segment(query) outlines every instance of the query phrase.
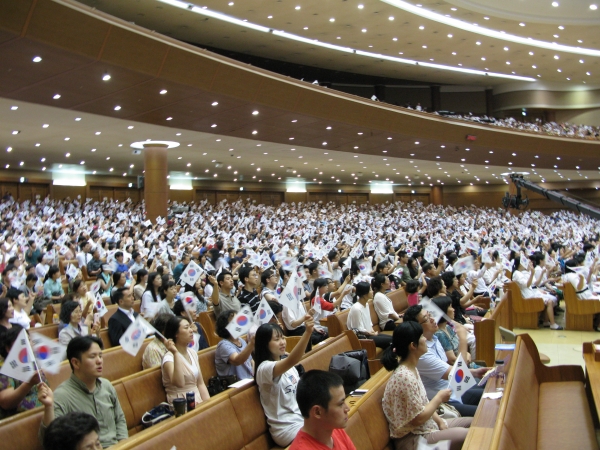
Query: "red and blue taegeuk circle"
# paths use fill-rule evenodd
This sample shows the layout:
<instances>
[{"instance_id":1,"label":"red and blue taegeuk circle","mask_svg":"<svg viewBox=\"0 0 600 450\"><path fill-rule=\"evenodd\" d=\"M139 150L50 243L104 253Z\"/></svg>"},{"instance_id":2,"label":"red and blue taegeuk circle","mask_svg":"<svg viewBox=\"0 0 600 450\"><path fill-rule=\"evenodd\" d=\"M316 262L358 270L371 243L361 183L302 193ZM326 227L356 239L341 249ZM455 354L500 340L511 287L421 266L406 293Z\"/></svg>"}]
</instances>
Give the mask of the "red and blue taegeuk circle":
<instances>
[{"instance_id":1,"label":"red and blue taegeuk circle","mask_svg":"<svg viewBox=\"0 0 600 450\"><path fill-rule=\"evenodd\" d=\"M141 334L141 330L137 329L135 329L132 334L131 337L132 340L136 340L140 338Z\"/></svg>"},{"instance_id":2,"label":"red and blue taegeuk circle","mask_svg":"<svg viewBox=\"0 0 600 450\"><path fill-rule=\"evenodd\" d=\"M26 348L22 348L18 355L18 358L21 363L27 363L29 362L28 353Z\"/></svg>"},{"instance_id":3,"label":"red and blue taegeuk circle","mask_svg":"<svg viewBox=\"0 0 600 450\"><path fill-rule=\"evenodd\" d=\"M38 347L36 352L37 356L39 359L43 360L47 359L50 355L50 350L47 346L43 345L39 347Z\"/></svg>"},{"instance_id":4,"label":"red and blue taegeuk circle","mask_svg":"<svg viewBox=\"0 0 600 450\"><path fill-rule=\"evenodd\" d=\"M238 325L243 326L247 324L248 322L248 318L245 316L241 316L237 318L236 321Z\"/></svg>"},{"instance_id":5,"label":"red and blue taegeuk circle","mask_svg":"<svg viewBox=\"0 0 600 450\"><path fill-rule=\"evenodd\" d=\"M187 271L188 276L192 277L196 275L196 270L192 268Z\"/></svg>"},{"instance_id":6,"label":"red and blue taegeuk circle","mask_svg":"<svg viewBox=\"0 0 600 450\"><path fill-rule=\"evenodd\" d=\"M262 320L266 318L267 314L266 310L262 309L260 309L259 316L260 319Z\"/></svg>"},{"instance_id":7,"label":"red and blue taegeuk circle","mask_svg":"<svg viewBox=\"0 0 600 450\"><path fill-rule=\"evenodd\" d=\"M457 370L455 374L455 378L456 382L462 382L464 377L464 373L463 370L459 369L460 370Z\"/></svg>"}]
</instances>

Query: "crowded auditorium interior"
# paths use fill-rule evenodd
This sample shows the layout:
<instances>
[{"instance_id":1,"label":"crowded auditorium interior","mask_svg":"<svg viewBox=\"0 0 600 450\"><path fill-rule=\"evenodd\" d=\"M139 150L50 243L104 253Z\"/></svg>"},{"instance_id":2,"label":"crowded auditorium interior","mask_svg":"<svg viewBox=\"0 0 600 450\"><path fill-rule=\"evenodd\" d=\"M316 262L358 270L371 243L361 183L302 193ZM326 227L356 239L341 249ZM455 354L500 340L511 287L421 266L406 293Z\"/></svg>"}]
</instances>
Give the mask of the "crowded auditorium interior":
<instances>
[{"instance_id":1,"label":"crowded auditorium interior","mask_svg":"<svg viewBox=\"0 0 600 450\"><path fill-rule=\"evenodd\" d=\"M0 361L0 443L14 450L150 449L251 450L599 449L600 437L600 12L594 0L442 0L327 0L204 0L0 0Z\"/></svg>"}]
</instances>

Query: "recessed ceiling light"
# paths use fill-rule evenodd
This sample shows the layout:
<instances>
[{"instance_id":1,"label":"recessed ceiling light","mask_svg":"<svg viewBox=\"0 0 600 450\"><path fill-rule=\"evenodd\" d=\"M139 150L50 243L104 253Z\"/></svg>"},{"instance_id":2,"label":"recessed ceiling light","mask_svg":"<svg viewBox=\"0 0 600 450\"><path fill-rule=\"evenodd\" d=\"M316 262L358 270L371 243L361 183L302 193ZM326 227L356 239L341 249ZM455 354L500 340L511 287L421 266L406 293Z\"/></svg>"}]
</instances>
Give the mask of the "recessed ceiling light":
<instances>
[{"instance_id":1,"label":"recessed ceiling light","mask_svg":"<svg viewBox=\"0 0 600 450\"><path fill-rule=\"evenodd\" d=\"M479 45L477 46L481 45L481 42L480 41L476 41L476 45Z\"/></svg>"},{"instance_id":2,"label":"recessed ceiling light","mask_svg":"<svg viewBox=\"0 0 600 450\"><path fill-rule=\"evenodd\" d=\"M274 17L271 15L270 15L266 18L271 19Z\"/></svg>"},{"instance_id":3,"label":"recessed ceiling light","mask_svg":"<svg viewBox=\"0 0 600 450\"><path fill-rule=\"evenodd\" d=\"M452 52L452 55L456 56L454 55L458 54L456 52Z\"/></svg>"},{"instance_id":4,"label":"recessed ceiling light","mask_svg":"<svg viewBox=\"0 0 600 450\"><path fill-rule=\"evenodd\" d=\"M59 94L55 94L53 97L53 99L60 99L61 97L61 95Z\"/></svg>"},{"instance_id":5,"label":"recessed ceiling light","mask_svg":"<svg viewBox=\"0 0 600 450\"><path fill-rule=\"evenodd\" d=\"M13 130L12 133L12 135L16 135L20 133L20 130Z\"/></svg>"},{"instance_id":6,"label":"recessed ceiling light","mask_svg":"<svg viewBox=\"0 0 600 450\"><path fill-rule=\"evenodd\" d=\"M427 45L423 45L422 48L427 49Z\"/></svg>"},{"instance_id":7,"label":"recessed ceiling light","mask_svg":"<svg viewBox=\"0 0 600 450\"><path fill-rule=\"evenodd\" d=\"M217 106L219 103L215 101L210 105L215 106Z\"/></svg>"},{"instance_id":8,"label":"recessed ceiling light","mask_svg":"<svg viewBox=\"0 0 600 450\"><path fill-rule=\"evenodd\" d=\"M538 67L536 65L532 65L532 68L536 69Z\"/></svg>"},{"instance_id":9,"label":"recessed ceiling light","mask_svg":"<svg viewBox=\"0 0 600 450\"><path fill-rule=\"evenodd\" d=\"M42 157L40 161L42 162L45 162L46 160L46 158L44 157L43 158Z\"/></svg>"},{"instance_id":10,"label":"recessed ceiling light","mask_svg":"<svg viewBox=\"0 0 600 450\"><path fill-rule=\"evenodd\" d=\"M117 111L121 110L121 106L118 105L114 107L114 110Z\"/></svg>"},{"instance_id":11,"label":"recessed ceiling light","mask_svg":"<svg viewBox=\"0 0 600 450\"><path fill-rule=\"evenodd\" d=\"M103 81L109 81L111 78L112 77L108 74L105 74L102 78Z\"/></svg>"},{"instance_id":12,"label":"recessed ceiling light","mask_svg":"<svg viewBox=\"0 0 600 450\"><path fill-rule=\"evenodd\" d=\"M330 18L329 21L331 22L335 22L335 18Z\"/></svg>"},{"instance_id":13,"label":"recessed ceiling light","mask_svg":"<svg viewBox=\"0 0 600 450\"><path fill-rule=\"evenodd\" d=\"M597 10L598 8L596 4L591 4L589 7L590 10Z\"/></svg>"},{"instance_id":14,"label":"recessed ceiling light","mask_svg":"<svg viewBox=\"0 0 600 450\"><path fill-rule=\"evenodd\" d=\"M252 130L252 134L255 135L258 133L255 129L253 132Z\"/></svg>"},{"instance_id":15,"label":"recessed ceiling light","mask_svg":"<svg viewBox=\"0 0 600 450\"><path fill-rule=\"evenodd\" d=\"M172 117L167 117L166 119L167 121L171 121L172 119Z\"/></svg>"},{"instance_id":16,"label":"recessed ceiling light","mask_svg":"<svg viewBox=\"0 0 600 450\"><path fill-rule=\"evenodd\" d=\"M65 141L69 141L70 139L70 137L65 137L64 139Z\"/></svg>"},{"instance_id":17,"label":"recessed ceiling light","mask_svg":"<svg viewBox=\"0 0 600 450\"><path fill-rule=\"evenodd\" d=\"M419 141L416 141L415 144L418 145L419 145Z\"/></svg>"},{"instance_id":18,"label":"recessed ceiling light","mask_svg":"<svg viewBox=\"0 0 600 450\"><path fill-rule=\"evenodd\" d=\"M11 106L11 110L13 110L13 111L18 109L18 106Z\"/></svg>"},{"instance_id":19,"label":"recessed ceiling light","mask_svg":"<svg viewBox=\"0 0 600 450\"><path fill-rule=\"evenodd\" d=\"M559 59L559 55L554 55L554 59L557 60Z\"/></svg>"},{"instance_id":20,"label":"recessed ceiling light","mask_svg":"<svg viewBox=\"0 0 600 450\"><path fill-rule=\"evenodd\" d=\"M363 4L359 4L358 7L358 9L363 9L364 7L364 5Z\"/></svg>"},{"instance_id":21,"label":"recessed ceiling light","mask_svg":"<svg viewBox=\"0 0 600 450\"><path fill-rule=\"evenodd\" d=\"M447 36L448 38L452 38L454 36L452 34L448 34Z\"/></svg>"},{"instance_id":22,"label":"recessed ceiling light","mask_svg":"<svg viewBox=\"0 0 600 450\"><path fill-rule=\"evenodd\" d=\"M504 47L505 52L506 51L509 51L509 47Z\"/></svg>"},{"instance_id":23,"label":"recessed ceiling light","mask_svg":"<svg viewBox=\"0 0 600 450\"><path fill-rule=\"evenodd\" d=\"M91 151L92 152L96 152L97 149L96 148L92 148Z\"/></svg>"},{"instance_id":24,"label":"recessed ceiling light","mask_svg":"<svg viewBox=\"0 0 600 450\"><path fill-rule=\"evenodd\" d=\"M36 143L35 145L36 147L40 147L41 144L40 143Z\"/></svg>"},{"instance_id":25,"label":"recessed ceiling light","mask_svg":"<svg viewBox=\"0 0 600 450\"><path fill-rule=\"evenodd\" d=\"M213 128L217 127L217 124L213 124L212 123L211 128Z\"/></svg>"},{"instance_id":26,"label":"recessed ceiling light","mask_svg":"<svg viewBox=\"0 0 600 450\"><path fill-rule=\"evenodd\" d=\"M254 111L253 110L252 115L258 115L259 113L259 111Z\"/></svg>"},{"instance_id":27,"label":"recessed ceiling light","mask_svg":"<svg viewBox=\"0 0 600 450\"><path fill-rule=\"evenodd\" d=\"M518 26L525 27L526 24L522 22L518 24L520 25Z\"/></svg>"},{"instance_id":28,"label":"recessed ceiling light","mask_svg":"<svg viewBox=\"0 0 600 450\"><path fill-rule=\"evenodd\" d=\"M419 27L420 30L424 30L425 27L422 25L420 26Z\"/></svg>"},{"instance_id":29,"label":"recessed ceiling light","mask_svg":"<svg viewBox=\"0 0 600 450\"><path fill-rule=\"evenodd\" d=\"M80 165L84 165L85 163L85 162L83 159L81 162L80 160Z\"/></svg>"},{"instance_id":30,"label":"recessed ceiling light","mask_svg":"<svg viewBox=\"0 0 600 450\"><path fill-rule=\"evenodd\" d=\"M162 89L164 90L159 91L159 94L163 95L167 93L168 91L166 89Z\"/></svg>"},{"instance_id":31,"label":"recessed ceiling light","mask_svg":"<svg viewBox=\"0 0 600 450\"><path fill-rule=\"evenodd\" d=\"M395 20L394 19L394 16L389 16L388 20L389 19L391 21Z\"/></svg>"},{"instance_id":32,"label":"recessed ceiling light","mask_svg":"<svg viewBox=\"0 0 600 450\"><path fill-rule=\"evenodd\" d=\"M559 31L560 30L564 30L564 26L558 26Z\"/></svg>"},{"instance_id":33,"label":"recessed ceiling light","mask_svg":"<svg viewBox=\"0 0 600 450\"><path fill-rule=\"evenodd\" d=\"M35 56L32 60L37 63L37 62L41 62L42 60L42 58L38 56Z\"/></svg>"},{"instance_id":34,"label":"recessed ceiling light","mask_svg":"<svg viewBox=\"0 0 600 450\"><path fill-rule=\"evenodd\" d=\"M66 158L67 156L67 158L71 156L71 154L70 153L66 153L65 156Z\"/></svg>"},{"instance_id":35,"label":"recessed ceiling light","mask_svg":"<svg viewBox=\"0 0 600 450\"><path fill-rule=\"evenodd\" d=\"M100 135L101 133L102 132L99 131L95 132L95 135Z\"/></svg>"},{"instance_id":36,"label":"recessed ceiling light","mask_svg":"<svg viewBox=\"0 0 600 450\"><path fill-rule=\"evenodd\" d=\"M133 126L129 125L131 126L126 127L131 130L132 129L135 127Z\"/></svg>"},{"instance_id":37,"label":"recessed ceiling light","mask_svg":"<svg viewBox=\"0 0 600 450\"><path fill-rule=\"evenodd\" d=\"M301 6L296 6L295 8L296 10L300 10L301 8Z\"/></svg>"},{"instance_id":38,"label":"recessed ceiling light","mask_svg":"<svg viewBox=\"0 0 600 450\"><path fill-rule=\"evenodd\" d=\"M14 149L13 148L9 146L10 147L7 147L6 151L9 152L10 152Z\"/></svg>"},{"instance_id":39,"label":"recessed ceiling light","mask_svg":"<svg viewBox=\"0 0 600 450\"><path fill-rule=\"evenodd\" d=\"M361 31L361 32L366 33L367 31L367 29L363 28Z\"/></svg>"},{"instance_id":40,"label":"recessed ceiling light","mask_svg":"<svg viewBox=\"0 0 600 450\"><path fill-rule=\"evenodd\" d=\"M484 20L489 20L490 18L486 16L484 16Z\"/></svg>"}]
</instances>

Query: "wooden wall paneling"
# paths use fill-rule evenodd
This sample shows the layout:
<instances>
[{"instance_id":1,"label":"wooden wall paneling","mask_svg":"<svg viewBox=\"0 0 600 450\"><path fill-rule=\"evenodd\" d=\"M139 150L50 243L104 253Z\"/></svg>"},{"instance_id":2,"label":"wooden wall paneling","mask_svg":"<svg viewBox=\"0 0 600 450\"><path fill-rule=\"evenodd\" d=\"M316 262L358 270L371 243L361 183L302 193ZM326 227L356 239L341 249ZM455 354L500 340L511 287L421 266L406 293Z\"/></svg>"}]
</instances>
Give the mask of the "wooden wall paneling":
<instances>
[{"instance_id":1,"label":"wooden wall paneling","mask_svg":"<svg viewBox=\"0 0 600 450\"><path fill-rule=\"evenodd\" d=\"M308 202L313 202L317 203L322 202L320 203L325 203L329 200L327 200L327 195L326 193L318 192L309 192L308 195Z\"/></svg>"},{"instance_id":2,"label":"wooden wall paneling","mask_svg":"<svg viewBox=\"0 0 600 450\"><path fill-rule=\"evenodd\" d=\"M176 201L179 203L187 202L188 204L194 200L194 190L169 190L168 197L170 201Z\"/></svg>"},{"instance_id":3,"label":"wooden wall paneling","mask_svg":"<svg viewBox=\"0 0 600 450\"><path fill-rule=\"evenodd\" d=\"M394 195L392 194L381 194L369 193L368 195L370 204L385 204L386 202L390 202L390 203L394 201Z\"/></svg>"},{"instance_id":4,"label":"wooden wall paneling","mask_svg":"<svg viewBox=\"0 0 600 450\"><path fill-rule=\"evenodd\" d=\"M52 185L52 199L63 200L68 197L73 200L76 199L79 194L84 202L86 198L86 186L70 186Z\"/></svg>"},{"instance_id":5,"label":"wooden wall paneling","mask_svg":"<svg viewBox=\"0 0 600 450\"><path fill-rule=\"evenodd\" d=\"M308 201L308 193L306 192L285 192L284 197L285 202L288 203L297 203L302 202L304 203Z\"/></svg>"},{"instance_id":6,"label":"wooden wall paneling","mask_svg":"<svg viewBox=\"0 0 600 450\"><path fill-rule=\"evenodd\" d=\"M196 190L195 191L195 202L199 203L207 199L207 203L213 205L216 203L216 195L215 191L200 190L198 189Z\"/></svg>"},{"instance_id":7,"label":"wooden wall paneling","mask_svg":"<svg viewBox=\"0 0 600 450\"><path fill-rule=\"evenodd\" d=\"M283 192L262 192L260 197L261 197L260 203L264 204L268 206L276 206L280 205L283 201Z\"/></svg>"},{"instance_id":8,"label":"wooden wall paneling","mask_svg":"<svg viewBox=\"0 0 600 450\"><path fill-rule=\"evenodd\" d=\"M17 199L18 191L18 183L14 182L15 183L7 182L3 182L1 183L0 184L0 193L2 197L3 197L10 194L15 200Z\"/></svg>"},{"instance_id":9,"label":"wooden wall paneling","mask_svg":"<svg viewBox=\"0 0 600 450\"><path fill-rule=\"evenodd\" d=\"M343 193L328 193L326 194L327 200L327 202L333 202L337 205L347 204L348 202L348 195Z\"/></svg>"},{"instance_id":10,"label":"wooden wall paneling","mask_svg":"<svg viewBox=\"0 0 600 450\"><path fill-rule=\"evenodd\" d=\"M430 203L430 195L428 194L412 194L412 200L417 200L415 201L423 203L423 205L429 205Z\"/></svg>"},{"instance_id":11,"label":"wooden wall paneling","mask_svg":"<svg viewBox=\"0 0 600 450\"><path fill-rule=\"evenodd\" d=\"M248 198L250 199L250 203L259 204L261 203L261 192L248 192L246 198Z\"/></svg>"},{"instance_id":12,"label":"wooden wall paneling","mask_svg":"<svg viewBox=\"0 0 600 450\"><path fill-rule=\"evenodd\" d=\"M23 184L18 184L18 189L17 198L23 201L28 200L35 201L38 195L40 199L44 199L48 195L49 191L49 184L43 184L25 183Z\"/></svg>"},{"instance_id":13,"label":"wooden wall paneling","mask_svg":"<svg viewBox=\"0 0 600 450\"><path fill-rule=\"evenodd\" d=\"M368 203L369 199L369 194L365 193L363 194L348 194L347 198L348 200L348 204L355 204L360 205Z\"/></svg>"}]
</instances>

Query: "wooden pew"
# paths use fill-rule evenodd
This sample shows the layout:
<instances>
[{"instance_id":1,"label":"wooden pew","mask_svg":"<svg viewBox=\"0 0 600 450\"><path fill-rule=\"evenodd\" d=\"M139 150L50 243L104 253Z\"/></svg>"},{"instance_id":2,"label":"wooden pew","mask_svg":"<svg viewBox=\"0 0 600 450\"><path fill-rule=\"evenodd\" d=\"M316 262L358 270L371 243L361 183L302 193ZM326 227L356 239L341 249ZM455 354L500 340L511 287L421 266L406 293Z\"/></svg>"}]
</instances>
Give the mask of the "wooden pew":
<instances>
[{"instance_id":1,"label":"wooden pew","mask_svg":"<svg viewBox=\"0 0 600 450\"><path fill-rule=\"evenodd\" d=\"M399 288L387 294L388 297L392 302L394 309L397 314L403 314L408 308L408 303L406 291L402 288Z\"/></svg>"},{"instance_id":2,"label":"wooden pew","mask_svg":"<svg viewBox=\"0 0 600 450\"><path fill-rule=\"evenodd\" d=\"M512 330L512 312L510 295L505 295L503 300L496 303L494 311L485 319L474 323L474 332L476 339L476 359L484 361L488 367L492 367L496 358L496 353L495 346L497 342L502 342L499 330L499 325Z\"/></svg>"},{"instance_id":3,"label":"wooden pew","mask_svg":"<svg viewBox=\"0 0 600 450\"><path fill-rule=\"evenodd\" d=\"M56 324L50 324L44 325L40 327L33 327L29 329L29 333L37 333L54 340L58 339L58 323Z\"/></svg>"},{"instance_id":4,"label":"wooden pew","mask_svg":"<svg viewBox=\"0 0 600 450\"><path fill-rule=\"evenodd\" d=\"M547 367L541 363L535 343L526 333L518 336L513 356L491 441L490 450L537 449L549 450L571 448L584 449L597 449L598 445L589 405L584 386L585 379L582 367L564 365Z\"/></svg>"},{"instance_id":5,"label":"wooden pew","mask_svg":"<svg viewBox=\"0 0 600 450\"><path fill-rule=\"evenodd\" d=\"M199 322L201 326L205 332L205 337L210 347L218 344L221 339L216 333L216 318L213 310L200 313L199 318Z\"/></svg>"},{"instance_id":6,"label":"wooden pew","mask_svg":"<svg viewBox=\"0 0 600 450\"><path fill-rule=\"evenodd\" d=\"M596 300L581 300L577 298L575 289L571 283L565 283L563 286L563 290L565 305L565 328L568 330L593 331L593 316L600 313L600 301Z\"/></svg>"},{"instance_id":7,"label":"wooden pew","mask_svg":"<svg viewBox=\"0 0 600 450\"><path fill-rule=\"evenodd\" d=\"M545 308L543 299L537 298L523 299L519 286L514 282L506 283L506 287L510 293L513 315L513 323L515 328L537 329L539 315Z\"/></svg>"}]
</instances>

